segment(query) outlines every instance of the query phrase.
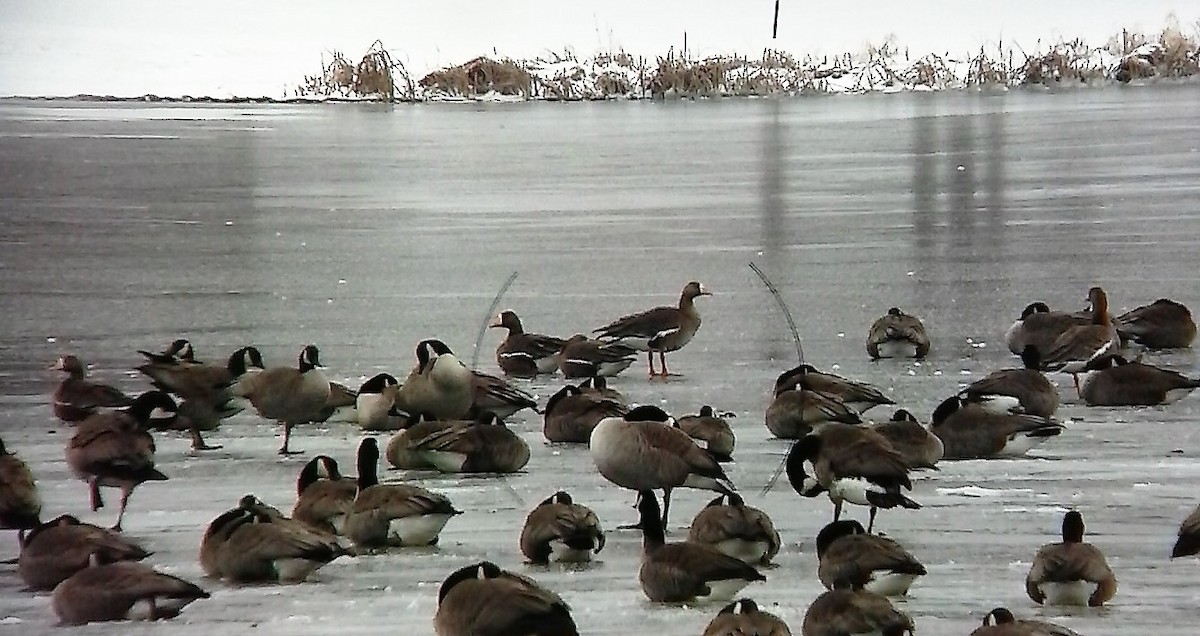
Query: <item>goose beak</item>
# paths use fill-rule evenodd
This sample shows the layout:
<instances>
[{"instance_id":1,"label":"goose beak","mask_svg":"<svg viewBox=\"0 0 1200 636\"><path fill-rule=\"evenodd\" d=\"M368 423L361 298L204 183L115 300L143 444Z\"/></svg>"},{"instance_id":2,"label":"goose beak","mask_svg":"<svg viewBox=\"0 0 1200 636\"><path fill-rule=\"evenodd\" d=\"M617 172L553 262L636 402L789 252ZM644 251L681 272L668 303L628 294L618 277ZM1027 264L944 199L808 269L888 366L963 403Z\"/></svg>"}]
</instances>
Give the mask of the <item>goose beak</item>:
<instances>
[{"instance_id":1,"label":"goose beak","mask_svg":"<svg viewBox=\"0 0 1200 636\"><path fill-rule=\"evenodd\" d=\"M712 292L706 287L702 284L700 285L700 289L699 291L700 295L712 295Z\"/></svg>"},{"instance_id":2,"label":"goose beak","mask_svg":"<svg viewBox=\"0 0 1200 636\"><path fill-rule=\"evenodd\" d=\"M494 317L488 325L489 328L495 328L502 327L503 325L501 316L499 314Z\"/></svg>"}]
</instances>

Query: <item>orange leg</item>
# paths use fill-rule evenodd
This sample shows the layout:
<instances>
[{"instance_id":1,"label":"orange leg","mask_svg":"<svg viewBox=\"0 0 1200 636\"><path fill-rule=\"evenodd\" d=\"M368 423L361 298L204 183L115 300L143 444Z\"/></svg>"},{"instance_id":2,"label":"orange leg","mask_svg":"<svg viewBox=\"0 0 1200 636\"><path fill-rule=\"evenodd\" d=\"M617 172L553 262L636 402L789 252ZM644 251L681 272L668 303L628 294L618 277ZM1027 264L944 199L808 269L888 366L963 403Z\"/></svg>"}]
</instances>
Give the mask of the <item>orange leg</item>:
<instances>
[{"instance_id":1,"label":"orange leg","mask_svg":"<svg viewBox=\"0 0 1200 636\"><path fill-rule=\"evenodd\" d=\"M659 355L661 363L661 374L665 379L669 374L665 360L665 351L660 351Z\"/></svg>"}]
</instances>

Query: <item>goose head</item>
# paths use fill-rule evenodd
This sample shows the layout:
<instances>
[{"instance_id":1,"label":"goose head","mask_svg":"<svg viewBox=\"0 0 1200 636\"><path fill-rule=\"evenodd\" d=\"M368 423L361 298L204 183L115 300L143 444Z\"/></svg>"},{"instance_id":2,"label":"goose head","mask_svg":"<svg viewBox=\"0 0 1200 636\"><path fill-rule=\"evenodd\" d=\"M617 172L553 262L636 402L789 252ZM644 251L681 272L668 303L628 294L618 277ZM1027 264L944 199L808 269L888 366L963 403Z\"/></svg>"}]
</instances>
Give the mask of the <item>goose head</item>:
<instances>
[{"instance_id":1,"label":"goose head","mask_svg":"<svg viewBox=\"0 0 1200 636\"><path fill-rule=\"evenodd\" d=\"M789 452L785 461L785 468L789 482L797 493L806 497L815 497L825 490L814 477L807 474L804 464L815 460L820 453L821 439L818 435L809 434L793 445Z\"/></svg>"},{"instance_id":2,"label":"goose head","mask_svg":"<svg viewBox=\"0 0 1200 636\"><path fill-rule=\"evenodd\" d=\"M1036 302L1029 304L1022 312L1020 319L1022 321L1037 313L1048 313L1051 311L1048 305L1044 302L1040 301L1036 301Z\"/></svg>"},{"instance_id":3,"label":"goose head","mask_svg":"<svg viewBox=\"0 0 1200 636\"><path fill-rule=\"evenodd\" d=\"M564 491L558 491L542 502L539 506L558 504L562 504L569 505L573 504L573 499L570 494Z\"/></svg>"},{"instance_id":4,"label":"goose head","mask_svg":"<svg viewBox=\"0 0 1200 636\"><path fill-rule=\"evenodd\" d=\"M455 586L465 581L475 579L479 580L497 578L502 575L502 570L495 564L489 561L484 561L464 567L450 574L443 582L439 589L438 596L439 605Z\"/></svg>"},{"instance_id":5,"label":"goose head","mask_svg":"<svg viewBox=\"0 0 1200 636\"><path fill-rule=\"evenodd\" d=\"M516 313L510 310L505 310L495 316L488 326L490 328L506 328L512 333L523 333L523 328L522 324Z\"/></svg>"},{"instance_id":6,"label":"goose head","mask_svg":"<svg viewBox=\"0 0 1200 636\"><path fill-rule=\"evenodd\" d=\"M298 368L303 373L315 369L322 368L319 355L319 350L316 345L309 344L302 350L298 359Z\"/></svg>"},{"instance_id":7,"label":"goose head","mask_svg":"<svg viewBox=\"0 0 1200 636\"><path fill-rule=\"evenodd\" d=\"M628 422L657 422L670 425L674 424L674 419L662 409L653 405L641 405L629 410L623 417Z\"/></svg>"},{"instance_id":8,"label":"goose head","mask_svg":"<svg viewBox=\"0 0 1200 636\"><path fill-rule=\"evenodd\" d=\"M897 409L893 414L890 419L891 422L908 422L917 423L918 421L912 413L905 409Z\"/></svg>"},{"instance_id":9,"label":"goose head","mask_svg":"<svg viewBox=\"0 0 1200 636\"><path fill-rule=\"evenodd\" d=\"M132 405L127 408L127 412L140 424L144 426L153 420L169 420L177 414L178 407L174 400L165 392L157 390L150 390L139 395L134 401Z\"/></svg>"},{"instance_id":10,"label":"goose head","mask_svg":"<svg viewBox=\"0 0 1200 636\"><path fill-rule=\"evenodd\" d=\"M1084 522L1081 513L1073 510L1067 513L1064 517L1062 527L1062 537L1063 543L1082 543L1085 529Z\"/></svg>"},{"instance_id":11,"label":"goose head","mask_svg":"<svg viewBox=\"0 0 1200 636\"><path fill-rule=\"evenodd\" d=\"M816 547L818 558L822 556L833 542L845 536L857 534L867 534L865 529L857 520L844 520L835 521L828 524L820 530L816 538Z\"/></svg>"},{"instance_id":12,"label":"goose head","mask_svg":"<svg viewBox=\"0 0 1200 636\"><path fill-rule=\"evenodd\" d=\"M988 626L994 624L999 625L1015 623L1015 617L1007 608L999 607L992 610L984 616L982 626Z\"/></svg>"},{"instance_id":13,"label":"goose head","mask_svg":"<svg viewBox=\"0 0 1200 636\"><path fill-rule=\"evenodd\" d=\"M423 374L431 367L433 362L440 356L453 355L452 350L442 341L435 339L427 339L420 342L416 349L416 353L418 361L418 373Z\"/></svg>"}]
</instances>

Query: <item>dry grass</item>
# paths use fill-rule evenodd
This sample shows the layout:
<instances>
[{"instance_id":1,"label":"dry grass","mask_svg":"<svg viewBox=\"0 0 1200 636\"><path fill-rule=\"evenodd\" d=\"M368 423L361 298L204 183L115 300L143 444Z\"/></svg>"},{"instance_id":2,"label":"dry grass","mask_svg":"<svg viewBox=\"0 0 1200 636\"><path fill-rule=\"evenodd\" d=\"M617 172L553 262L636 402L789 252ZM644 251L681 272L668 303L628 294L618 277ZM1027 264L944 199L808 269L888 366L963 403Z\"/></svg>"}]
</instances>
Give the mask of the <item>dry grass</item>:
<instances>
[{"instance_id":1,"label":"dry grass","mask_svg":"<svg viewBox=\"0 0 1200 636\"><path fill-rule=\"evenodd\" d=\"M326 65L323 59L321 71L318 75L305 76L304 81L296 91L297 97L329 97L333 96L375 99L385 101L414 100L414 86L404 64L394 61L381 41L376 40L357 64L351 64L340 51L333 51L331 61ZM397 80L403 83L398 97Z\"/></svg>"},{"instance_id":2,"label":"dry grass","mask_svg":"<svg viewBox=\"0 0 1200 636\"><path fill-rule=\"evenodd\" d=\"M448 95L467 98L484 95L492 92L509 96L521 96L527 99L532 98L533 78L523 65L513 60L494 60L481 56L460 65L429 73L418 82L419 86L428 89L436 89Z\"/></svg>"}]
</instances>

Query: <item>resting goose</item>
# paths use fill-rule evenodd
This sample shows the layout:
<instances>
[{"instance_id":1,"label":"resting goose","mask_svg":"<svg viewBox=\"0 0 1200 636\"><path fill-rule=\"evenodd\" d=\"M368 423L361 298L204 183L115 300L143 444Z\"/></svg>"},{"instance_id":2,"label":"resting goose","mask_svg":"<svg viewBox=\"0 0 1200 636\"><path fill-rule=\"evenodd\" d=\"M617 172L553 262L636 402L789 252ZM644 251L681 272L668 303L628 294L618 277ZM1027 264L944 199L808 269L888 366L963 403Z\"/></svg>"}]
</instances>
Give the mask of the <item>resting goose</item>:
<instances>
[{"instance_id":1,"label":"resting goose","mask_svg":"<svg viewBox=\"0 0 1200 636\"><path fill-rule=\"evenodd\" d=\"M434 420L425 414L417 413L406 418L401 430L390 438L386 447L386 459L391 467L403 470L435 470L435 466L422 454L416 452L413 447L414 442L425 438L437 432L452 428L465 428L473 424L475 420Z\"/></svg>"},{"instance_id":2,"label":"resting goose","mask_svg":"<svg viewBox=\"0 0 1200 636\"><path fill-rule=\"evenodd\" d=\"M1012 354L1021 355L1027 346L1032 346L1039 351L1048 351L1055 340L1071 327L1088 324L1090 317L1081 317L1074 313L1052 311L1046 303L1040 301L1029 304L1023 311L1020 318L1009 327L1005 334L1005 341Z\"/></svg>"},{"instance_id":3,"label":"resting goose","mask_svg":"<svg viewBox=\"0 0 1200 636\"><path fill-rule=\"evenodd\" d=\"M158 572L148 566L138 563L123 561L109 564L95 564L76 573L55 588L52 597L52 607L63 625L79 625L91 622L126 620L155 620L175 618L190 603L211 595L197 586L178 577Z\"/></svg>"},{"instance_id":4,"label":"resting goose","mask_svg":"<svg viewBox=\"0 0 1200 636\"><path fill-rule=\"evenodd\" d=\"M858 413L862 413L874 407L884 405L893 405L896 403L874 387L866 383L854 381L835 374L819 371L810 364L802 364L784 374L793 385L835 398Z\"/></svg>"},{"instance_id":5,"label":"resting goose","mask_svg":"<svg viewBox=\"0 0 1200 636\"><path fill-rule=\"evenodd\" d=\"M1062 527L1062 541L1045 545L1036 553L1026 580L1026 591L1029 597L1038 604L1101 606L1112 598L1117 590L1117 581L1102 552L1094 546L1083 541L1084 525L1082 515L1077 511L1069 511L1064 517Z\"/></svg>"},{"instance_id":6,"label":"resting goose","mask_svg":"<svg viewBox=\"0 0 1200 636\"><path fill-rule=\"evenodd\" d=\"M627 407L622 403L603 398L593 393L586 393L578 386L566 385L550 398L544 411L543 430L544 437L551 442L588 443L593 430L599 422L609 417L621 417L628 411Z\"/></svg>"},{"instance_id":7,"label":"resting goose","mask_svg":"<svg viewBox=\"0 0 1200 636\"><path fill-rule=\"evenodd\" d=\"M1040 364L1043 370L1058 371L1072 374L1077 392L1080 388L1078 374L1083 371L1090 360L1098 359L1115 354L1121 349L1121 340L1108 312L1108 301L1106 293L1099 287L1092 287L1089 291L1089 300L1091 304L1090 320L1088 324L1073 326L1062 333L1041 356Z\"/></svg>"},{"instance_id":8,"label":"resting goose","mask_svg":"<svg viewBox=\"0 0 1200 636\"><path fill-rule=\"evenodd\" d=\"M1190 311L1185 305L1169 299L1163 298L1150 304L1136 308L1116 318L1117 330L1124 339L1132 340L1152 349L1188 348L1195 339L1197 328Z\"/></svg>"},{"instance_id":9,"label":"resting goose","mask_svg":"<svg viewBox=\"0 0 1200 636\"><path fill-rule=\"evenodd\" d=\"M701 325L701 318L693 303L697 297L712 294L701 284L692 280L684 287L677 307L663 306L624 316L594 331L603 339L611 339L631 346L639 350L647 351L650 377L654 377L653 353L658 352L662 369L661 374L664 378L669 375L665 360L665 353L678 350L690 342Z\"/></svg>"},{"instance_id":10,"label":"resting goose","mask_svg":"<svg viewBox=\"0 0 1200 636\"><path fill-rule=\"evenodd\" d=\"M740 599L724 607L710 622L703 633L703 636L791 636L790 630L786 623L774 614L764 611L751 599Z\"/></svg>"},{"instance_id":11,"label":"resting goose","mask_svg":"<svg viewBox=\"0 0 1200 636\"><path fill-rule=\"evenodd\" d=\"M472 404L469 415L477 418L487 414L494 414L497 418L504 420L524 409L538 410L535 396L499 377L478 371L472 371Z\"/></svg>"},{"instance_id":12,"label":"resting goose","mask_svg":"<svg viewBox=\"0 0 1200 636\"><path fill-rule=\"evenodd\" d=\"M1171 558L1200 554L1200 505L1181 523L1178 533L1178 538L1172 550Z\"/></svg>"},{"instance_id":13,"label":"resting goose","mask_svg":"<svg viewBox=\"0 0 1200 636\"><path fill-rule=\"evenodd\" d=\"M915 626L911 617L895 609L887 597L864 590L858 585L837 581L833 589L822 594L811 603L805 614L801 632L803 636L901 636L914 633Z\"/></svg>"},{"instance_id":14,"label":"resting goose","mask_svg":"<svg viewBox=\"0 0 1200 636\"><path fill-rule=\"evenodd\" d=\"M806 373L799 367L784 372L778 376L773 391L773 401L768 405L764 418L765 425L777 437L785 439L799 439L811 432L814 426L828 422L841 422L849 424L856 424L861 422L858 412L848 406L835 397L803 388L800 377Z\"/></svg>"},{"instance_id":15,"label":"resting goose","mask_svg":"<svg viewBox=\"0 0 1200 636\"><path fill-rule=\"evenodd\" d=\"M1053 623L1038 620L1024 619L1016 619L1008 609L1002 607L994 609L983 618L982 625L971 632L970 636L1080 636L1077 632Z\"/></svg>"},{"instance_id":16,"label":"resting goose","mask_svg":"<svg viewBox=\"0 0 1200 636\"><path fill-rule=\"evenodd\" d=\"M35 528L23 539L16 572L29 588L35 590L52 590L60 583L75 573L87 567L92 559L102 563L112 563L120 561L141 561L152 554L139 545L112 530L85 523L70 515L62 515Z\"/></svg>"},{"instance_id":17,"label":"resting goose","mask_svg":"<svg viewBox=\"0 0 1200 636\"><path fill-rule=\"evenodd\" d=\"M735 436L728 423L722 418L717 416L711 406L704 405L698 414L680 417L676 421L676 426L685 432L713 455L719 462L731 462L735 443Z\"/></svg>"},{"instance_id":18,"label":"resting goose","mask_svg":"<svg viewBox=\"0 0 1200 636\"><path fill-rule=\"evenodd\" d=\"M343 534L345 522L356 496L358 487L356 478L341 476L336 460L326 455L318 455L309 461L300 472L297 481L297 499L292 512L293 518L320 532L332 534Z\"/></svg>"},{"instance_id":19,"label":"resting goose","mask_svg":"<svg viewBox=\"0 0 1200 636\"><path fill-rule=\"evenodd\" d=\"M1110 356L1088 362L1085 368L1085 375L1080 385L1080 395L1088 406L1149 406L1170 404L1185 397L1200 386L1200 379L1189 378L1177 372L1135 361L1130 362L1121 356Z\"/></svg>"},{"instance_id":20,"label":"resting goose","mask_svg":"<svg viewBox=\"0 0 1200 636\"><path fill-rule=\"evenodd\" d=\"M575 503L568 493L559 491L542 502L528 514L522 529L519 541L521 551L532 563L545 564L551 561L562 562L589 562L593 553L599 553L605 545L605 535L595 514L590 508Z\"/></svg>"},{"instance_id":21,"label":"resting goose","mask_svg":"<svg viewBox=\"0 0 1200 636\"><path fill-rule=\"evenodd\" d=\"M474 382L472 373L454 354L446 344L439 340L427 339L417 344L416 353L418 362L401 386L396 399L396 405L399 410L409 413L424 413L435 419L460 419L467 416L473 403Z\"/></svg>"},{"instance_id":22,"label":"resting goose","mask_svg":"<svg viewBox=\"0 0 1200 636\"><path fill-rule=\"evenodd\" d=\"M493 414L488 413L466 426L441 428L421 438L409 435L408 450L413 454L439 471L447 473L512 473L521 470L530 460L530 448L522 438L511 430Z\"/></svg>"},{"instance_id":23,"label":"resting goose","mask_svg":"<svg viewBox=\"0 0 1200 636\"><path fill-rule=\"evenodd\" d=\"M905 409L898 409L893 414L890 420L872 425L874 429L889 441L911 469L936 469L937 462L941 460L944 454L944 443L927 428L921 425L911 413Z\"/></svg>"},{"instance_id":24,"label":"resting goose","mask_svg":"<svg viewBox=\"0 0 1200 636\"><path fill-rule=\"evenodd\" d=\"M994 395L1015 397L1025 413L1045 417L1051 417L1057 409L1060 401L1057 388L1039 370L1041 361L1040 354L1036 346L1028 343L1020 353L1025 368L1017 369L1005 369L994 371L985 377L970 384L961 393L972 401L978 401Z\"/></svg>"},{"instance_id":25,"label":"resting goose","mask_svg":"<svg viewBox=\"0 0 1200 636\"><path fill-rule=\"evenodd\" d=\"M593 376L582 381L578 386L579 390L584 393L594 395L604 399L608 399L623 405L628 405L628 401L624 395L619 391L608 386L607 379L603 376Z\"/></svg>"},{"instance_id":26,"label":"resting goose","mask_svg":"<svg viewBox=\"0 0 1200 636\"><path fill-rule=\"evenodd\" d=\"M355 403L358 424L363 430L374 431L395 430L401 427L404 420L393 408L399 388L399 382L395 377L387 373L379 373L363 383L358 390Z\"/></svg>"},{"instance_id":27,"label":"resting goose","mask_svg":"<svg viewBox=\"0 0 1200 636\"><path fill-rule=\"evenodd\" d=\"M582 334L576 334L566 341L558 356L559 369L567 379L598 377L614 377L632 365L636 360L637 349L619 342L607 342L591 339Z\"/></svg>"},{"instance_id":28,"label":"resting goose","mask_svg":"<svg viewBox=\"0 0 1200 636\"><path fill-rule=\"evenodd\" d=\"M871 325L866 341L866 349L871 358L877 360L883 358L924 358L929 352L930 342L923 324L917 317L905 313L898 308L892 306L886 314L878 319Z\"/></svg>"},{"instance_id":29,"label":"resting goose","mask_svg":"<svg viewBox=\"0 0 1200 636\"><path fill-rule=\"evenodd\" d=\"M520 319L514 311L507 310L498 314L489 325L490 328L507 328L508 334L496 349L496 360L499 367L506 375L525 378L530 378L540 374L553 373L559 365L558 355L567 342L563 339L547 335L525 332Z\"/></svg>"},{"instance_id":30,"label":"resting goose","mask_svg":"<svg viewBox=\"0 0 1200 636\"><path fill-rule=\"evenodd\" d=\"M885 596L906 596L915 579L926 574L926 568L910 553L894 540L878 535L868 534L858 521L851 520L833 521L823 528L816 537L816 548L818 560L818 578L827 589L833 589L835 582L840 580L861 579L865 590Z\"/></svg>"},{"instance_id":31,"label":"resting goose","mask_svg":"<svg viewBox=\"0 0 1200 636\"><path fill-rule=\"evenodd\" d=\"M1030 450L1052 437L1060 435L1065 429L1062 425L1048 418L1025 414L997 413L960 395L955 395L944 400L933 412L930 429L944 444L944 459L975 459L1023 456Z\"/></svg>"},{"instance_id":32,"label":"resting goose","mask_svg":"<svg viewBox=\"0 0 1200 636\"><path fill-rule=\"evenodd\" d=\"M781 539L769 516L761 510L747 505L739 495L719 495L695 516L689 528L688 541L712 546L721 552L750 564L768 565L781 548Z\"/></svg>"},{"instance_id":33,"label":"resting goose","mask_svg":"<svg viewBox=\"0 0 1200 636\"><path fill-rule=\"evenodd\" d=\"M377 466L379 459L378 441L373 438L366 438L360 444L357 457L358 467L358 491L345 524L345 534L357 545L366 547L407 546L419 546L436 544L439 534L451 517L462 513L453 506L447 497L412 484L379 484L377 476Z\"/></svg>"},{"instance_id":34,"label":"resting goose","mask_svg":"<svg viewBox=\"0 0 1200 636\"><path fill-rule=\"evenodd\" d=\"M52 405L55 416L64 422L71 423L80 421L95 413L99 408L117 408L128 407L134 399L114 387L87 379L85 368L82 362L75 355L66 355L59 358L52 369L65 372L67 375L56 388L52 397Z\"/></svg>"},{"instance_id":35,"label":"resting goose","mask_svg":"<svg viewBox=\"0 0 1200 636\"><path fill-rule=\"evenodd\" d=\"M314 345L307 345L299 354L297 367L273 367L244 378L233 386L232 391L235 396L248 398L262 418L281 422L284 428L283 442L278 454L286 455L303 453L289 448L290 434L294 426L314 421L320 416L331 394L330 383L322 372L318 348Z\"/></svg>"},{"instance_id":36,"label":"resting goose","mask_svg":"<svg viewBox=\"0 0 1200 636\"><path fill-rule=\"evenodd\" d=\"M317 532L298 521L286 518L277 510L263 503L252 495L246 495L239 502L238 506L220 515L209 524L202 538L199 560L205 575L237 583L293 583L303 581L320 568L347 553L330 535Z\"/></svg>"},{"instance_id":37,"label":"resting goose","mask_svg":"<svg viewBox=\"0 0 1200 636\"><path fill-rule=\"evenodd\" d=\"M572 636L579 634L568 605L558 595L527 577L501 569L494 563L483 561L460 569L449 575L439 588L433 624L436 636Z\"/></svg>"},{"instance_id":38,"label":"resting goose","mask_svg":"<svg viewBox=\"0 0 1200 636\"><path fill-rule=\"evenodd\" d=\"M41 525L40 516L42 505L35 480L27 464L14 453L8 451L2 439L0 439L0 529L19 530L18 539L24 539L25 531Z\"/></svg>"},{"instance_id":39,"label":"resting goose","mask_svg":"<svg viewBox=\"0 0 1200 636\"><path fill-rule=\"evenodd\" d=\"M329 385L330 393L317 416L313 418L312 422L356 422L358 418L356 410L358 393L344 384L330 380Z\"/></svg>"}]
</instances>

